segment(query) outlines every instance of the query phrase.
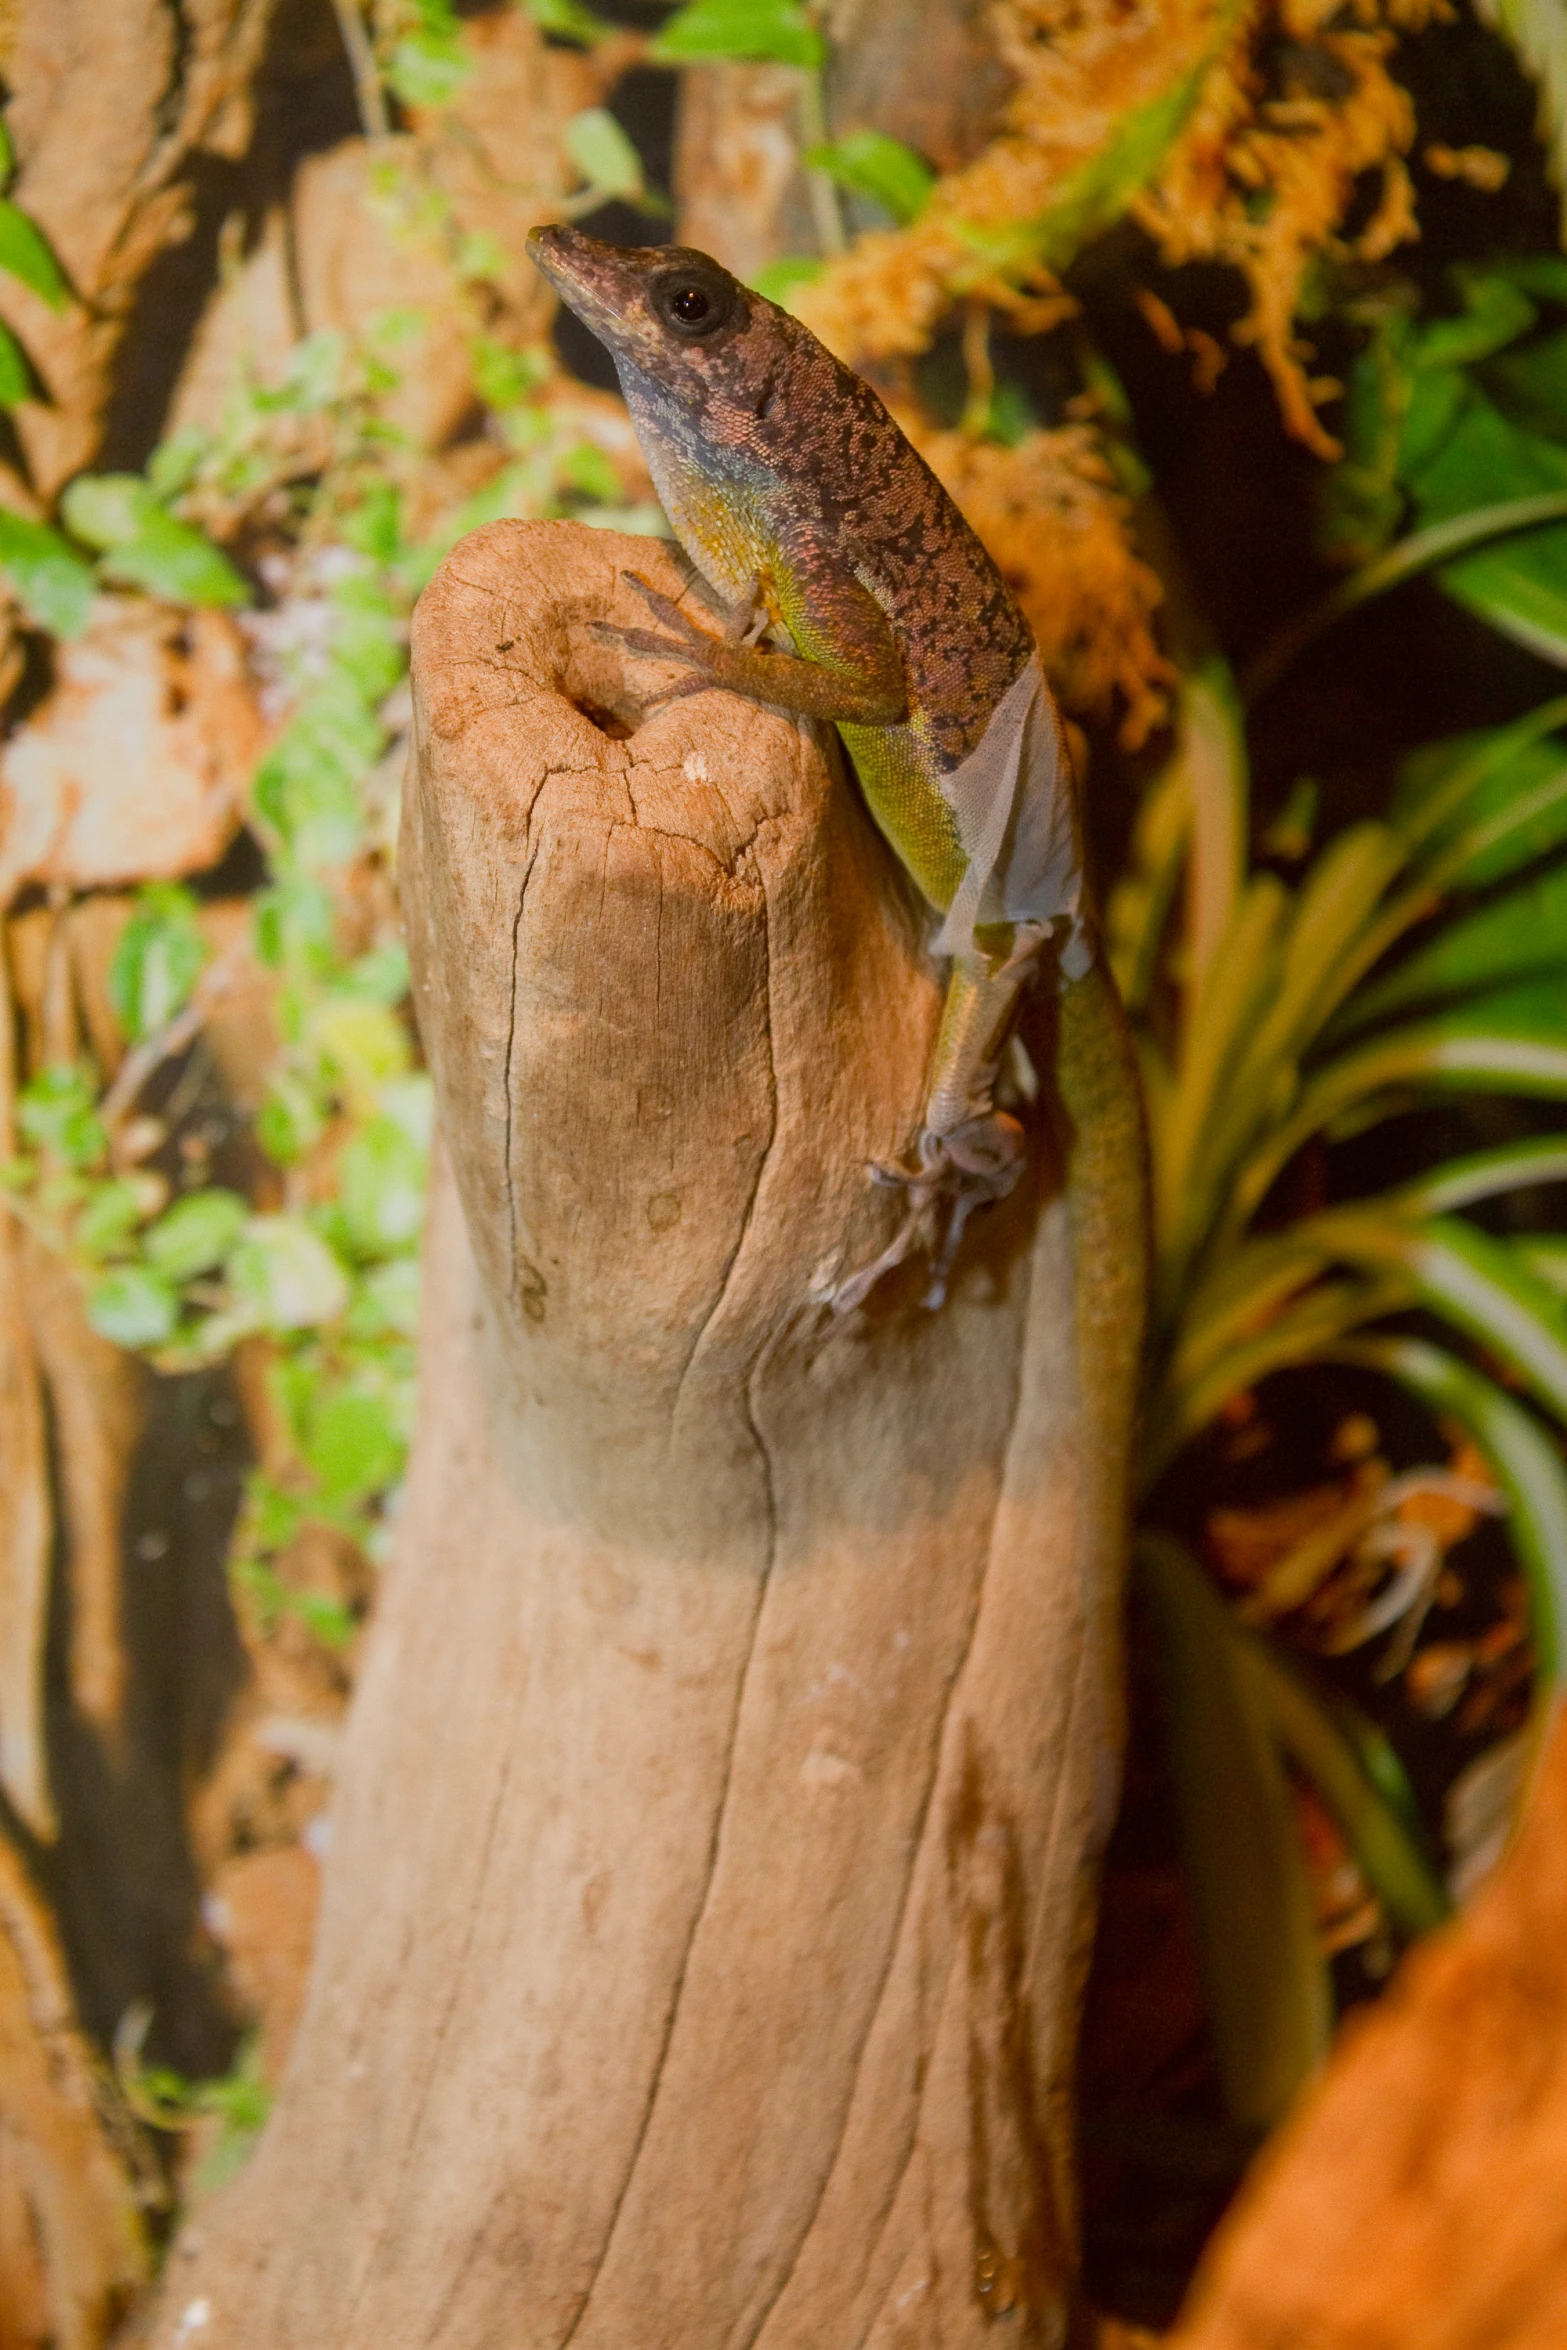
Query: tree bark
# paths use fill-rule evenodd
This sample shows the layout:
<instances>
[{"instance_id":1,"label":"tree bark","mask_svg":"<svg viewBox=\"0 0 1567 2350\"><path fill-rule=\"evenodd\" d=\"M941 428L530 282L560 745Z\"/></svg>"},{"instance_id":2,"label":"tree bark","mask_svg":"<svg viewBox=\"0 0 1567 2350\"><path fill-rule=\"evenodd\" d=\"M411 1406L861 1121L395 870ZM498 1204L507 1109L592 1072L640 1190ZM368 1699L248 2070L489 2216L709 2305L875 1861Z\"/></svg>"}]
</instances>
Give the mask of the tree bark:
<instances>
[{"instance_id":1,"label":"tree bark","mask_svg":"<svg viewBox=\"0 0 1567 2350\"><path fill-rule=\"evenodd\" d=\"M211 2350L484 2350L977 2345L1007 2315L1017 2344L1060 2345L1074 2324L1069 2075L1094 1863L1114 1807L1120 1533L1097 1499L1125 1462L1086 1428L1075 1359L1082 1301L1047 1079L1024 1186L973 1227L947 1307L921 1311L917 1270L845 1323L821 1302L836 1275L880 1246L899 1204L866 1182L865 1162L899 1152L914 1121L940 994L917 910L842 775L808 728L718 692L648 707L668 673L599 640L594 621L641 622L623 567L689 592L669 551L568 525L499 523L463 541L422 598L413 630L416 725L400 853L417 1000L444 1140L428 1247L421 1418L400 1533L349 1726L311 1991L275 2113L251 2166L176 2248L150 2340Z\"/></svg>"}]
</instances>

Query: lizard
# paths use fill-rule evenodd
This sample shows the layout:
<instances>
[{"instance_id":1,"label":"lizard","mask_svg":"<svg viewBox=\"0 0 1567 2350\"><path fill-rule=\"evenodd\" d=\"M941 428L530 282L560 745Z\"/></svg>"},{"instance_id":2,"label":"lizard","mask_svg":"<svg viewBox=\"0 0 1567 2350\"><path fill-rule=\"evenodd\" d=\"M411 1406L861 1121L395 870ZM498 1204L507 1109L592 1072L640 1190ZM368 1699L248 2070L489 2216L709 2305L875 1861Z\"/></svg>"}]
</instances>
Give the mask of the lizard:
<instances>
[{"instance_id":1,"label":"lizard","mask_svg":"<svg viewBox=\"0 0 1567 2350\"><path fill-rule=\"evenodd\" d=\"M1026 619L997 566L870 385L839 362L804 324L694 249L617 247L557 223L532 230L527 250L561 299L608 347L655 487L677 540L730 611L721 636L633 572L625 574L659 628L599 628L634 654L683 664L677 695L720 687L836 726L872 817L940 922L933 946L952 960L912 1158L870 1170L909 1195L903 1222L879 1257L836 1285L831 1304L846 1313L924 1241L935 1253L926 1304L940 1305L968 1215L1014 1188L1025 1158L1023 1127L993 1099L998 1063L1024 984L1049 954L1061 989L1056 1081L1074 1138L1071 1182L1135 1285L1143 1256L1140 1116L1123 1015L1097 948L1085 890L1078 798L1064 732Z\"/></svg>"}]
</instances>

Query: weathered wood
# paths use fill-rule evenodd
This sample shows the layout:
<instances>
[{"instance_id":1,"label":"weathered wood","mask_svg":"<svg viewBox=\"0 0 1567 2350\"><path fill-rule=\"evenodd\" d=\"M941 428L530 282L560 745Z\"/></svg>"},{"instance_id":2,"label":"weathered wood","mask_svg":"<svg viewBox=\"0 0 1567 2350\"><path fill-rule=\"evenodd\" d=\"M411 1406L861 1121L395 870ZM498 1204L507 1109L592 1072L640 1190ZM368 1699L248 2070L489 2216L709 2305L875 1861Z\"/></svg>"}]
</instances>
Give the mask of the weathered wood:
<instances>
[{"instance_id":1,"label":"weathered wood","mask_svg":"<svg viewBox=\"0 0 1567 2350\"><path fill-rule=\"evenodd\" d=\"M1020 2345L1064 2340L1072 2272L1068 2086L1092 1865L1113 1805L1118 1534L1096 1497L1125 1464L1082 1457L1070 1230L1043 1116L1027 1186L974 1226L946 1309L920 1311L918 1272L845 1324L819 1302L835 1274L880 1246L899 1203L866 1183L865 1161L900 1149L915 1115L939 998L917 914L851 791L805 727L717 692L645 708L665 674L596 639L595 620L640 621L623 566L685 592L669 550L569 526L498 523L461 543L419 605L402 869L417 1001L445 1138L428 1246L421 1421L399 1537L349 1724L313 1982L276 2111L252 2164L173 2256L153 2340L214 2350L702 2350L977 2345L1003 2313Z\"/></svg>"}]
</instances>

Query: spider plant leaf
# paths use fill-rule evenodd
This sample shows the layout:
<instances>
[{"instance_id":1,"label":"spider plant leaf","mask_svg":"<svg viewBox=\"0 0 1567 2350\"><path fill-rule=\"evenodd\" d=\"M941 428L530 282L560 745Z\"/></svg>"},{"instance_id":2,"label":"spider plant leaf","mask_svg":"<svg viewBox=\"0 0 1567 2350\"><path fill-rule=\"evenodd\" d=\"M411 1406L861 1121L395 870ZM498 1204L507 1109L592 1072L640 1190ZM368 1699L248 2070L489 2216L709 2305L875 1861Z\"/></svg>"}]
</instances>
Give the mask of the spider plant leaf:
<instances>
[{"instance_id":1,"label":"spider plant leaf","mask_svg":"<svg viewBox=\"0 0 1567 2350\"><path fill-rule=\"evenodd\" d=\"M1252 1678L1277 1738L1325 1803L1397 1932L1408 1940L1432 1930L1450 1914L1450 1901L1427 1848L1414 1797L1396 1753L1378 1728L1347 1701L1328 1697L1273 1643L1236 1625L1234 1634L1243 1671Z\"/></svg>"},{"instance_id":2,"label":"spider plant leaf","mask_svg":"<svg viewBox=\"0 0 1567 2350\"><path fill-rule=\"evenodd\" d=\"M1556 971L1567 975L1567 863L1540 872L1518 888L1444 927L1382 979L1360 992L1355 1006L1356 1026L1506 984ZM1567 760L1563 761L1561 807L1567 816Z\"/></svg>"},{"instance_id":3,"label":"spider plant leaf","mask_svg":"<svg viewBox=\"0 0 1567 2350\"><path fill-rule=\"evenodd\" d=\"M1318 857L1300 892L1284 940L1278 987L1239 1063L1224 1085L1222 1106L1197 1157L1199 1180L1221 1177L1275 1105L1285 1084L1293 1090L1294 1068L1360 974L1355 948L1408 852L1398 834L1385 825L1368 821L1349 828Z\"/></svg>"},{"instance_id":4,"label":"spider plant leaf","mask_svg":"<svg viewBox=\"0 0 1567 2350\"><path fill-rule=\"evenodd\" d=\"M1567 1180L1567 1135L1548 1135L1449 1161L1385 1198L1385 1205L1407 1215L1442 1215L1489 1198Z\"/></svg>"},{"instance_id":5,"label":"spider plant leaf","mask_svg":"<svg viewBox=\"0 0 1567 2350\"><path fill-rule=\"evenodd\" d=\"M1259 1208L1280 1172L1310 1137L1353 1115L1360 1131L1423 1095L1473 1091L1552 1098L1567 1096L1567 1014L1559 986L1515 988L1456 1008L1441 1018L1394 1029L1348 1049L1311 1077L1292 1112L1258 1145L1236 1179L1226 1216L1226 1231L1240 1229Z\"/></svg>"},{"instance_id":6,"label":"spider plant leaf","mask_svg":"<svg viewBox=\"0 0 1567 2350\"><path fill-rule=\"evenodd\" d=\"M1122 999L1130 1012L1145 1005L1155 980L1159 955L1187 848L1190 825L1188 783L1180 753L1168 763L1144 794L1138 810L1127 866L1112 888L1106 902L1106 931L1109 959Z\"/></svg>"},{"instance_id":7,"label":"spider plant leaf","mask_svg":"<svg viewBox=\"0 0 1567 2350\"><path fill-rule=\"evenodd\" d=\"M1193 1898L1209 2014L1226 2102L1235 2121L1265 2127L1275 2122L1326 2054L1332 2015L1330 1982L1317 1937L1314 1903L1294 1810L1269 1713L1255 1674L1246 1669L1227 1610L1201 1570L1177 1542L1151 1533L1138 1542L1138 1561L1160 1635L1160 1665L1180 1835Z\"/></svg>"},{"instance_id":8,"label":"spider plant leaf","mask_svg":"<svg viewBox=\"0 0 1567 2350\"><path fill-rule=\"evenodd\" d=\"M1154 1164L1156 1218L1160 1232L1196 1234L1206 1227L1205 1203L1196 1196L1190 1179L1194 1157L1201 1146L1214 1099L1276 983L1280 936L1288 911L1288 892L1273 875L1254 878L1240 901L1204 983L1196 988L1181 1048L1164 1137L1165 1147Z\"/></svg>"},{"instance_id":9,"label":"spider plant leaf","mask_svg":"<svg viewBox=\"0 0 1567 2350\"><path fill-rule=\"evenodd\" d=\"M1243 718L1234 682L1226 663L1214 659L1186 679L1181 695L1179 764L1189 805L1191 855L1188 954L1193 983L1200 985L1232 927L1244 882L1249 802L1249 782Z\"/></svg>"},{"instance_id":10,"label":"spider plant leaf","mask_svg":"<svg viewBox=\"0 0 1567 2350\"><path fill-rule=\"evenodd\" d=\"M1328 1211L1310 1222L1336 1257L1369 1274L1403 1276L1424 1305L1508 1364L1545 1408L1567 1423L1567 1316L1557 1295L1504 1243L1455 1216L1411 1222L1367 1206Z\"/></svg>"},{"instance_id":11,"label":"spider plant leaf","mask_svg":"<svg viewBox=\"0 0 1567 2350\"><path fill-rule=\"evenodd\" d=\"M1416 851L1434 850L1442 859L1449 887L1461 880L1474 886L1496 880L1552 844L1548 841L1519 850L1501 862L1502 838L1493 844L1490 861L1476 868L1471 848L1462 868L1454 870L1454 838L1508 816L1556 778L1567 761L1567 748L1547 739L1567 725L1567 696L1556 697L1504 727L1451 738L1421 747L1402 763L1394 788L1389 818Z\"/></svg>"},{"instance_id":12,"label":"spider plant leaf","mask_svg":"<svg viewBox=\"0 0 1567 2350\"><path fill-rule=\"evenodd\" d=\"M1512 1246L1537 1278L1542 1280L1559 1296L1567 1300L1567 1239L1553 1234L1524 1238L1514 1242Z\"/></svg>"},{"instance_id":13,"label":"spider plant leaf","mask_svg":"<svg viewBox=\"0 0 1567 2350\"><path fill-rule=\"evenodd\" d=\"M1187 1376L1171 1368L1156 1390L1145 1416L1137 1463L1138 1491L1148 1493L1185 1444L1203 1431L1231 1399L1272 1374L1321 1359L1326 1350L1358 1328L1408 1307L1414 1301L1410 1283L1404 1275L1390 1274L1377 1279L1320 1280L1258 1331L1223 1348L1214 1348L1205 1364Z\"/></svg>"},{"instance_id":14,"label":"spider plant leaf","mask_svg":"<svg viewBox=\"0 0 1567 2350\"><path fill-rule=\"evenodd\" d=\"M1330 1359L1381 1372L1407 1389L1435 1413L1457 1420L1485 1454L1508 1502L1507 1533L1528 1585L1538 1675L1537 1708L1552 1702L1567 1668L1567 1472L1559 1449L1530 1413L1482 1373L1425 1340L1398 1335L1352 1338L1327 1350Z\"/></svg>"}]
</instances>

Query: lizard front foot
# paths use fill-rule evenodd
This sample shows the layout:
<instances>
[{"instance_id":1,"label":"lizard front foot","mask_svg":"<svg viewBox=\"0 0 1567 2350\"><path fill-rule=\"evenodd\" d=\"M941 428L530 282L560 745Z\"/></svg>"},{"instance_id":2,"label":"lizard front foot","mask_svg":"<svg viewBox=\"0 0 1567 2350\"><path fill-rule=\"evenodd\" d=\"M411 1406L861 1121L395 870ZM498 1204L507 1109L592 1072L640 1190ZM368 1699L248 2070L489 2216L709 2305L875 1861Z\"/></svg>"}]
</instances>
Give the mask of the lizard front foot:
<instances>
[{"instance_id":1,"label":"lizard front foot","mask_svg":"<svg viewBox=\"0 0 1567 2350\"><path fill-rule=\"evenodd\" d=\"M1022 1173L1026 1143L1022 1127L1006 1113L991 1111L971 1118L945 1134L925 1128L917 1139L915 1165L873 1164L870 1171L876 1183L902 1188L908 1193L908 1212L890 1244L874 1261L838 1285L830 1299L835 1312L848 1313L860 1304L880 1279L924 1245L932 1255L932 1274L923 1302L932 1311L944 1303L948 1276L973 1211L1009 1195Z\"/></svg>"},{"instance_id":2,"label":"lizard front foot","mask_svg":"<svg viewBox=\"0 0 1567 2350\"><path fill-rule=\"evenodd\" d=\"M643 599L652 614L671 634L661 636L650 629L630 628L603 621L590 622L592 633L601 640L645 657L680 663L691 668L695 674L656 698L662 702L709 689L718 682L713 673L715 657L724 650L724 642L695 622L671 599L638 574L626 571L621 578Z\"/></svg>"}]
</instances>

